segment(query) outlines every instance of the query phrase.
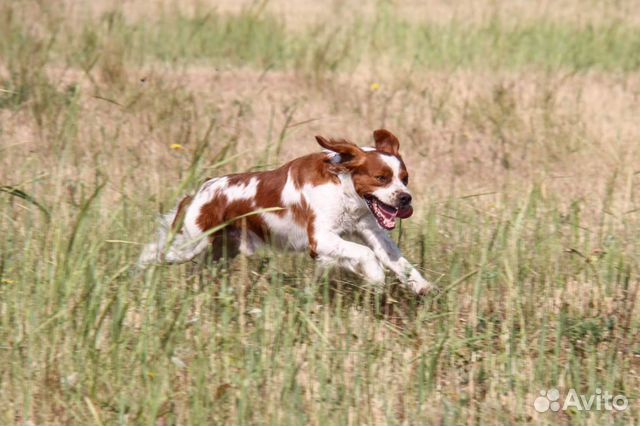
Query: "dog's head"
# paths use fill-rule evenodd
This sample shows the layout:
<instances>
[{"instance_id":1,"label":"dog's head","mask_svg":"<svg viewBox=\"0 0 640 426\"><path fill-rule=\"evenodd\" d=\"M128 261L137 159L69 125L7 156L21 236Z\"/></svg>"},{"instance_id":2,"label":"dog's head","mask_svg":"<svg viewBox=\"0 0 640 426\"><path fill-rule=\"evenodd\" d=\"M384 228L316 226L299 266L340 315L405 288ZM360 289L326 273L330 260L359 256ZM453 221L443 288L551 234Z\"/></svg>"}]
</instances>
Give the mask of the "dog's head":
<instances>
[{"instance_id":1,"label":"dog's head","mask_svg":"<svg viewBox=\"0 0 640 426\"><path fill-rule=\"evenodd\" d=\"M381 227L388 230L394 229L396 218L409 218L413 212L411 204L412 197L407 187L409 176L405 165L399 153L399 142L396 136L384 129L380 129L373 132L375 148L361 148L344 140L328 140L320 136L316 136L317 141L323 147L340 155L334 163L336 169L350 173L357 194L364 199L371 212Z\"/></svg>"}]
</instances>

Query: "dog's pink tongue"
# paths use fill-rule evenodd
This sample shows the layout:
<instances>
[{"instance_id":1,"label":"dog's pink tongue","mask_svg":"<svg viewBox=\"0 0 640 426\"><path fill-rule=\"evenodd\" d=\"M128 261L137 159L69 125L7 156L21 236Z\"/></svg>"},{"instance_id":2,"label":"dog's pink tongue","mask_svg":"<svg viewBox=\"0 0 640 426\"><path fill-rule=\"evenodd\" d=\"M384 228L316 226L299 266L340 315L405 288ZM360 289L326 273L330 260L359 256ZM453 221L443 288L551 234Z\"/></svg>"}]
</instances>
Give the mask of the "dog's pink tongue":
<instances>
[{"instance_id":1,"label":"dog's pink tongue","mask_svg":"<svg viewBox=\"0 0 640 426\"><path fill-rule=\"evenodd\" d=\"M394 210L393 212L389 211L384 208L382 208L379 210L383 217L388 220L392 220L395 219L396 215L396 213Z\"/></svg>"},{"instance_id":2,"label":"dog's pink tongue","mask_svg":"<svg viewBox=\"0 0 640 426\"><path fill-rule=\"evenodd\" d=\"M382 226L388 229L395 227L395 220L397 212L395 211L388 211L385 207L378 204L378 209L377 209L380 214L382 221Z\"/></svg>"},{"instance_id":3,"label":"dog's pink tongue","mask_svg":"<svg viewBox=\"0 0 640 426\"><path fill-rule=\"evenodd\" d=\"M399 209L397 213L397 217L404 219L410 217L413 213L413 209L410 205L409 207L401 209Z\"/></svg>"}]
</instances>

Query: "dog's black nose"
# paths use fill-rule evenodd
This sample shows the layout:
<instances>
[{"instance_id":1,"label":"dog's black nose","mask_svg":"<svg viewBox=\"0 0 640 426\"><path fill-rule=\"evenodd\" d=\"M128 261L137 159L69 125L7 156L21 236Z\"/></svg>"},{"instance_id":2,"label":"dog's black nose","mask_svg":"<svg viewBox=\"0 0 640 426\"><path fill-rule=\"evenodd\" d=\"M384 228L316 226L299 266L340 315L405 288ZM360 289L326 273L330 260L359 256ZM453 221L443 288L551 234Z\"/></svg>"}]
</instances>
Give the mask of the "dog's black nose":
<instances>
[{"instance_id":1,"label":"dog's black nose","mask_svg":"<svg viewBox=\"0 0 640 426\"><path fill-rule=\"evenodd\" d=\"M401 193L398 198L400 207L408 207L410 204L412 200L412 198L410 194L406 193Z\"/></svg>"}]
</instances>

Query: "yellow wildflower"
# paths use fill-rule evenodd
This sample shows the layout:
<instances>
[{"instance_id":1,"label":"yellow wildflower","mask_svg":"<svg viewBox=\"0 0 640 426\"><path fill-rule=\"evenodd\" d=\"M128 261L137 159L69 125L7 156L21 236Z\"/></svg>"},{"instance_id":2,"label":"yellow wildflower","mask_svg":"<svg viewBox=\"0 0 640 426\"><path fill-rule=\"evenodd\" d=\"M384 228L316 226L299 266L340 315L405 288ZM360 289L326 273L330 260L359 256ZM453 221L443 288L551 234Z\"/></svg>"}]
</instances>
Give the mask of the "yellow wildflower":
<instances>
[{"instance_id":1,"label":"yellow wildflower","mask_svg":"<svg viewBox=\"0 0 640 426\"><path fill-rule=\"evenodd\" d=\"M183 149L183 147L182 145L177 143L174 143L170 145L170 149L176 150L181 149Z\"/></svg>"},{"instance_id":2,"label":"yellow wildflower","mask_svg":"<svg viewBox=\"0 0 640 426\"><path fill-rule=\"evenodd\" d=\"M371 84L370 89L371 92L374 92L380 89L380 84L376 82L375 82Z\"/></svg>"}]
</instances>

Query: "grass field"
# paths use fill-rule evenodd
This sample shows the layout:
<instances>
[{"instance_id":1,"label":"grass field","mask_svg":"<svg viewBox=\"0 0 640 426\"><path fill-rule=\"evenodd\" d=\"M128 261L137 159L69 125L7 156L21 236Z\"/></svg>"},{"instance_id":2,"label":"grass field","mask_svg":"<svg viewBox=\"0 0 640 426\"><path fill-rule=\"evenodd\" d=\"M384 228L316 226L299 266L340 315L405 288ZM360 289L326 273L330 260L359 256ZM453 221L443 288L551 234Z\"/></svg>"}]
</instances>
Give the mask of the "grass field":
<instances>
[{"instance_id":1,"label":"grass field","mask_svg":"<svg viewBox=\"0 0 640 426\"><path fill-rule=\"evenodd\" d=\"M633 1L479 2L333 2L323 6L304 0L243 4L227 1L144 2L4 0L0 8L0 424L623 424L640 423L640 314L637 305L640 276L640 13ZM130 273L143 244L153 236L155 218L205 177L237 171L265 169L317 149L313 135L346 137L362 145L371 144L371 131L384 126L398 135L410 173L416 213L392 234L406 255L441 290L419 302L389 276L386 295L375 295L359 280L337 273L327 282L312 282L313 264L306 255L268 253L256 258L237 258L228 269L187 265L153 268L140 276ZM623 411L569 409L538 414L532 403L542 390L554 388L593 396L597 389L626 396L630 405Z\"/></svg>"}]
</instances>

